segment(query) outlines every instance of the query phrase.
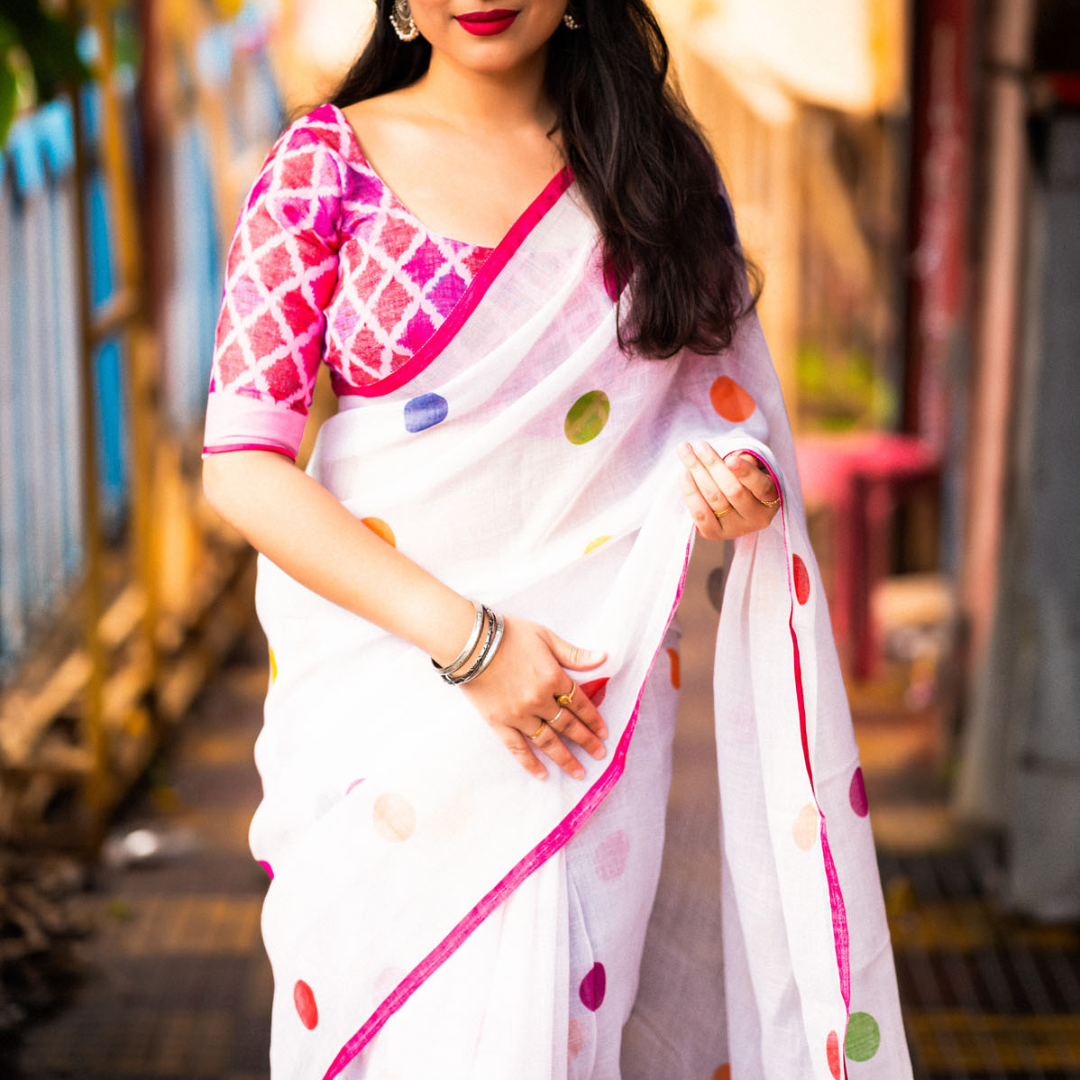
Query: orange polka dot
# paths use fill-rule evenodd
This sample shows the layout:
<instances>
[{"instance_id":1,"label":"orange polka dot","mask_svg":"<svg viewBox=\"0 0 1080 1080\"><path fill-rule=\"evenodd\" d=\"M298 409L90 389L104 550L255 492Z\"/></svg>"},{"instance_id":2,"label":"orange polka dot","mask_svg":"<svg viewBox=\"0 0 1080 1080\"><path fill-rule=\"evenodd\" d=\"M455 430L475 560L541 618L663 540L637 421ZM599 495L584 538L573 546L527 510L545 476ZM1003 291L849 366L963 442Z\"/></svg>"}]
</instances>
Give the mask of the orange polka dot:
<instances>
[{"instance_id":1,"label":"orange polka dot","mask_svg":"<svg viewBox=\"0 0 1080 1080\"><path fill-rule=\"evenodd\" d=\"M795 844L802 850L808 850L814 845L820 830L820 818L817 810L813 803L807 803L799 812L792 827L792 832Z\"/></svg>"},{"instance_id":2,"label":"orange polka dot","mask_svg":"<svg viewBox=\"0 0 1080 1080\"><path fill-rule=\"evenodd\" d=\"M712 1080L731 1080L731 1067L729 1063L723 1063L714 1072Z\"/></svg>"},{"instance_id":3,"label":"orange polka dot","mask_svg":"<svg viewBox=\"0 0 1080 1080\"><path fill-rule=\"evenodd\" d=\"M573 1018L569 1020L568 1037L568 1053L570 1060L574 1060L580 1052L584 1045L585 1037L585 1031L583 1022L578 1018Z\"/></svg>"},{"instance_id":4,"label":"orange polka dot","mask_svg":"<svg viewBox=\"0 0 1080 1080\"><path fill-rule=\"evenodd\" d=\"M710 400L715 411L726 420L733 422L740 422L750 417L756 409L756 403L749 393L728 376L720 376L712 385L710 392Z\"/></svg>"},{"instance_id":5,"label":"orange polka dot","mask_svg":"<svg viewBox=\"0 0 1080 1080\"><path fill-rule=\"evenodd\" d=\"M373 517L362 518L362 523L370 529L385 542L391 546L396 548L396 539L392 530L388 524L381 519Z\"/></svg>"},{"instance_id":6,"label":"orange polka dot","mask_svg":"<svg viewBox=\"0 0 1080 1080\"><path fill-rule=\"evenodd\" d=\"M584 554L588 554L595 550L611 539L611 535L604 535L595 538L588 543L584 551Z\"/></svg>"},{"instance_id":7,"label":"orange polka dot","mask_svg":"<svg viewBox=\"0 0 1080 1080\"><path fill-rule=\"evenodd\" d=\"M674 689L678 690L681 684L680 663L680 657L678 651L673 648L667 648L670 664L670 673L671 683Z\"/></svg>"},{"instance_id":8,"label":"orange polka dot","mask_svg":"<svg viewBox=\"0 0 1080 1080\"><path fill-rule=\"evenodd\" d=\"M376 799L373 806L373 813L375 829L386 840L396 842L407 840L415 830L416 820L416 812L410 801L402 795L394 793L385 793Z\"/></svg>"},{"instance_id":9,"label":"orange polka dot","mask_svg":"<svg viewBox=\"0 0 1080 1080\"><path fill-rule=\"evenodd\" d=\"M798 554L792 556L794 585L797 600L801 604L805 604L809 598L810 590L810 583L808 571L803 560Z\"/></svg>"}]
</instances>

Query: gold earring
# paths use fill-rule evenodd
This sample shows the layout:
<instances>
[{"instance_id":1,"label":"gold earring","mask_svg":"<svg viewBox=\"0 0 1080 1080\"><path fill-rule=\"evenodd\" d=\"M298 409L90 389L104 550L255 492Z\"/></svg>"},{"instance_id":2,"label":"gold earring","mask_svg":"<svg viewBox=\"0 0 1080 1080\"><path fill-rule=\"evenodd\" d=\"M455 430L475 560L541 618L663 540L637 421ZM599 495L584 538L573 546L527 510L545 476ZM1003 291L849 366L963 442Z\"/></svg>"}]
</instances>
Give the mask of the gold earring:
<instances>
[{"instance_id":1,"label":"gold earring","mask_svg":"<svg viewBox=\"0 0 1080 1080\"><path fill-rule=\"evenodd\" d=\"M408 0L395 0L389 16L390 23L400 40L407 42L415 40L419 33L412 15Z\"/></svg>"}]
</instances>

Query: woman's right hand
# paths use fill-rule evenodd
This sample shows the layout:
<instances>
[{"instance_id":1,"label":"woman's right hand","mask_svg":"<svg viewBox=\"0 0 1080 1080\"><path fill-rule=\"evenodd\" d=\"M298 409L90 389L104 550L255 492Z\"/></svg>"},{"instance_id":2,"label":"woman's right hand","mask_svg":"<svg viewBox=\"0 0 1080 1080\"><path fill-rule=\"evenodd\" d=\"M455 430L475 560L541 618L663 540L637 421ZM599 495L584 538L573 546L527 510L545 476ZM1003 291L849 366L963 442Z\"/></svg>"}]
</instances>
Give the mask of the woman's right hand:
<instances>
[{"instance_id":1,"label":"woman's right hand","mask_svg":"<svg viewBox=\"0 0 1080 1080\"><path fill-rule=\"evenodd\" d=\"M601 741L609 734L602 717L579 686L574 694L571 708L560 707L555 696L570 692L573 680L566 670L585 671L598 667L606 658L606 653L572 646L541 624L506 616L503 642L486 672L460 688L523 767L538 779L544 779L548 773L535 752L540 751L575 779L584 778L584 769L571 753L564 740L577 744L598 760L607 754Z\"/></svg>"}]
</instances>

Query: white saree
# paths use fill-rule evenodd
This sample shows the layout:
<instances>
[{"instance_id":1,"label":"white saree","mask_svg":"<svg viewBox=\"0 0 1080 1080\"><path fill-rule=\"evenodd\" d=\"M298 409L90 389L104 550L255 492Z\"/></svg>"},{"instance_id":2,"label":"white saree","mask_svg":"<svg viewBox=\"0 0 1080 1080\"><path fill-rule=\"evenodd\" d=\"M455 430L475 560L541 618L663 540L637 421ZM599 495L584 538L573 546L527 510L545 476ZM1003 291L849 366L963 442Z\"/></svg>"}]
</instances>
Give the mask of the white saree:
<instances>
[{"instance_id":1,"label":"white saree","mask_svg":"<svg viewBox=\"0 0 1080 1080\"><path fill-rule=\"evenodd\" d=\"M260 555L256 604L276 665L255 754L265 793L251 824L251 851L273 874L263 910L263 936L275 975L271 1057L273 1080L447 1080L618 1079L618 1067L585 1047L591 1029L571 1017L627 1008L655 882L674 701L653 672L681 592L694 531L678 491L677 443L706 437L720 453L747 448L769 467L784 497L770 528L736 541L716 646L716 723L721 811L724 1014L714 1020L733 1080L836 1080L845 1075L900 1080L911 1076L857 752L818 570L808 543L788 420L756 315L745 317L732 347L716 357L685 354L667 362L629 359L616 346L614 305L603 275L597 231L565 171L525 212L476 277L459 306L413 359L365 398L347 398L321 429L307 470L382 536L462 594L548 626L574 644L608 650L603 668L578 676L609 724L608 756L599 762L579 753L587 778L577 782L552 766L544 783L529 777L457 689L443 685L418 649L307 590ZM630 928L625 957L583 954L572 932L600 916ZM682 1002L672 1000L669 1015L651 1019L677 1042ZM648 1062L623 1062L625 1080L648 1076ZM651 850L635 865L637 843Z\"/></svg>"}]
</instances>

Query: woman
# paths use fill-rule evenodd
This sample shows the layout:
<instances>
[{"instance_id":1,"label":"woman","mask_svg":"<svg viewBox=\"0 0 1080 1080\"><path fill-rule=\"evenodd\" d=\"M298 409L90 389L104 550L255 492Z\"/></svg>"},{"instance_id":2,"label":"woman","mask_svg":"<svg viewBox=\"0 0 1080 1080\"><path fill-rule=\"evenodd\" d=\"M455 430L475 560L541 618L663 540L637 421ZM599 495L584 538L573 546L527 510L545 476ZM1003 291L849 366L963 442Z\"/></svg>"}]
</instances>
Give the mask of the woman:
<instances>
[{"instance_id":1,"label":"woman","mask_svg":"<svg viewBox=\"0 0 1080 1080\"><path fill-rule=\"evenodd\" d=\"M910 1075L857 759L815 563L807 544L789 431L725 195L698 129L666 82L667 48L643 0L513 0L512 8L456 0L380 0L373 37L331 101L296 119L276 142L250 192L230 249L207 414L205 485L210 502L260 550L257 607L271 647L272 681L256 755L265 793L251 825L251 848L271 876L262 925L276 980L271 1061L275 1079L346 1076L376 1080L691 1077L728 1059L735 1077L839 1077L849 1063L872 1059L875 1078ZM722 891L726 1016L716 1016L709 1048L687 1045L664 1012L644 1017L633 1054L620 1057L658 877L676 695L655 657L675 644L674 620L694 524L706 540L738 539L719 631L717 675L724 860ZM293 466L316 372L326 361L340 408L323 426L305 473ZM691 1006L673 993L664 1001L673 1018Z\"/></svg>"}]
</instances>

